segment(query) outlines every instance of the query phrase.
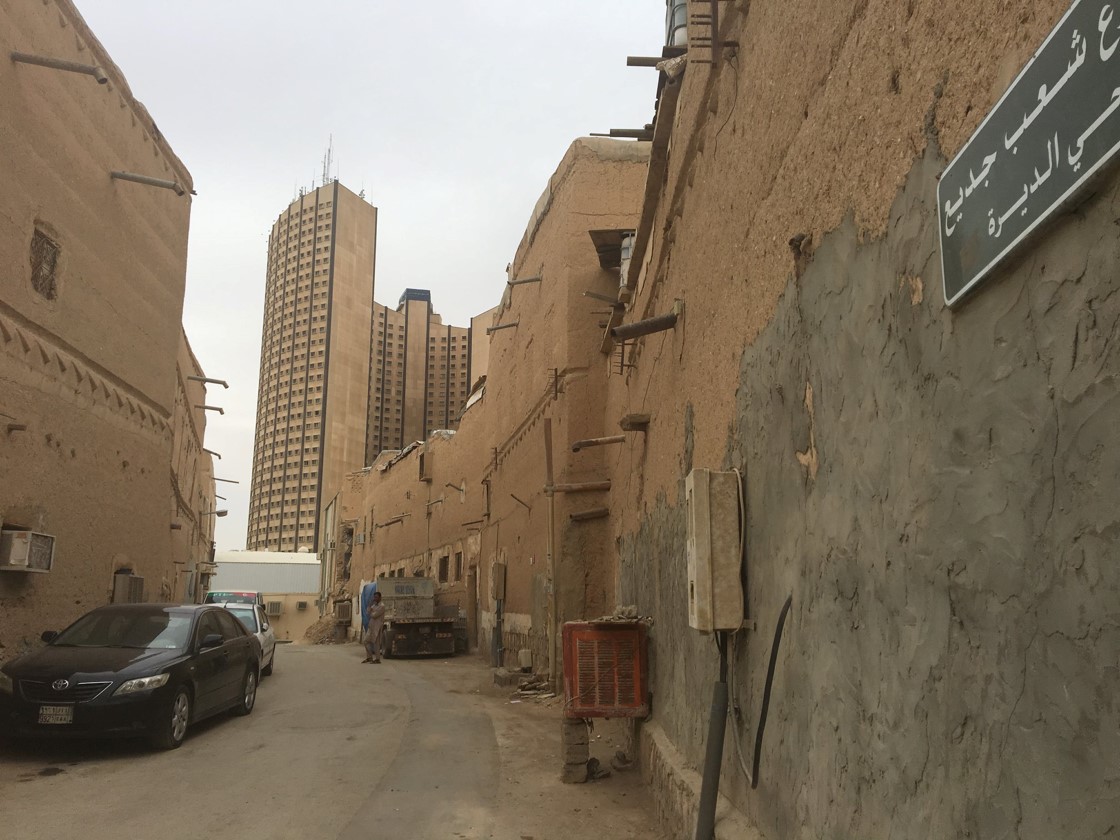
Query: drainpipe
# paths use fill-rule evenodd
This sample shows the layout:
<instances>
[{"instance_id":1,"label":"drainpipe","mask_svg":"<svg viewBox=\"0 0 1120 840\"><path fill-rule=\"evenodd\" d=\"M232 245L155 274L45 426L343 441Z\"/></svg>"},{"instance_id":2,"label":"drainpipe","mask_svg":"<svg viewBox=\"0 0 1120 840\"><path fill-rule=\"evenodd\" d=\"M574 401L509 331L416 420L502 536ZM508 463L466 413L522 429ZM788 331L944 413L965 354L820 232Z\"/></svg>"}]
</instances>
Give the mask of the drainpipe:
<instances>
[{"instance_id":1,"label":"drainpipe","mask_svg":"<svg viewBox=\"0 0 1120 840\"><path fill-rule=\"evenodd\" d=\"M584 448L621 443L626 441L625 435L615 435L606 437L594 438L575 441L571 446L571 452L578 452Z\"/></svg>"},{"instance_id":2,"label":"drainpipe","mask_svg":"<svg viewBox=\"0 0 1120 840\"><path fill-rule=\"evenodd\" d=\"M548 605L548 665L551 688L555 691L560 684L557 678L555 657L557 617L554 572L555 492L552 447L552 431L551 418L544 418L544 431L546 466L546 482L545 491L547 502L546 562Z\"/></svg>"},{"instance_id":3,"label":"drainpipe","mask_svg":"<svg viewBox=\"0 0 1120 840\"><path fill-rule=\"evenodd\" d=\"M673 329L677 323L678 315L675 311L667 314L615 327L610 330L611 337L620 341L633 339L661 331Z\"/></svg>"},{"instance_id":4,"label":"drainpipe","mask_svg":"<svg viewBox=\"0 0 1120 840\"><path fill-rule=\"evenodd\" d=\"M728 689L727 678L728 668L727 651L728 641L726 632L719 632L717 636L720 654L719 679L714 685L704 766L695 839L700 840L713 840L717 799L728 708Z\"/></svg>"}]
</instances>

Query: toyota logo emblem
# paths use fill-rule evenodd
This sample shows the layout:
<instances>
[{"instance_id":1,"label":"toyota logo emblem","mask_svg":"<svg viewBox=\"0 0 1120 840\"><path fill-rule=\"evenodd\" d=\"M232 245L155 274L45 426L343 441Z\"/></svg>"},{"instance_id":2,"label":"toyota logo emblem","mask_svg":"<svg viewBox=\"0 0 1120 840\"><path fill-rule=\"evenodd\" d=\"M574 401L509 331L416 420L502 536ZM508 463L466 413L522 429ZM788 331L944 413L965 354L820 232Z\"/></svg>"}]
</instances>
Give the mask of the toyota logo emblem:
<instances>
[{"instance_id":1,"label":"toyota logo emblem","mask_svg":"<svg viewBox=\"0 0 1120 840\"><path fill-rule=\"evenodd\" d=\"M66 679L58 679L52 683L52 688L56 691L63 691L70 687L70 682Z\"/></svg>"}]
</instances>

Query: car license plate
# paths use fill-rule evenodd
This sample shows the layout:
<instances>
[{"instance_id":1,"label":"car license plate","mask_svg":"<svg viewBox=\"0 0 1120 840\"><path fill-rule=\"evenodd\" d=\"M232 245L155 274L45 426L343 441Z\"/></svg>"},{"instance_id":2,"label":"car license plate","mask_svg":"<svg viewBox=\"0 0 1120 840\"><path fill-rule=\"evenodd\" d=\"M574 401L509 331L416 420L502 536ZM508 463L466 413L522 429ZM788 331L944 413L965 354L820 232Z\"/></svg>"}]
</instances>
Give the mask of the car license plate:
<instances>
[{"instance_id":1,"label":"car license plate","mask_svg":"<svg viewBox=\"0 0 1120 840\"><path fill-rule=\"evenodd\" d=\"M71 724L73 721L73 713L74 709L72 705L47 705L39 707L38 724Z\"/></svg>"}]
</instances>

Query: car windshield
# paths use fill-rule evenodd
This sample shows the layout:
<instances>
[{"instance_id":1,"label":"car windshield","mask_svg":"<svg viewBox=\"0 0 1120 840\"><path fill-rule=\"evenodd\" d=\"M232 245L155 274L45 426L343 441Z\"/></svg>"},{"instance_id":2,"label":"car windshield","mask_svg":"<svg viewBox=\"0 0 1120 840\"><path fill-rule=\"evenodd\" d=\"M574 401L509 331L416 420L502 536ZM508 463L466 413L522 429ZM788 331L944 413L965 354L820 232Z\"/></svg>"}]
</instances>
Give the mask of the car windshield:
<instances>
[{"instance_id":1,"label":"car windshield","mask_svg":"<svg viewBox=\"0 0 1120 840\"><path fill-rule=\"evenodd\" d=\"M229 606L228 610L236 616L249 632L253 633L257 632L255 609L236 606Z\"/></svg>"},{"instance_id":2,"label":"car windshield","mask_svg":"<svg viewBox=\"0 0 1120 840\"><path fill-rule=\"evenodd\" d=\"M52 643L59 646L131 648L136 649L181 649L187 647L191 621L190 616L161 612L142 612L107 611L90 613L62 632Z\"/></svg>"}]
</instances>

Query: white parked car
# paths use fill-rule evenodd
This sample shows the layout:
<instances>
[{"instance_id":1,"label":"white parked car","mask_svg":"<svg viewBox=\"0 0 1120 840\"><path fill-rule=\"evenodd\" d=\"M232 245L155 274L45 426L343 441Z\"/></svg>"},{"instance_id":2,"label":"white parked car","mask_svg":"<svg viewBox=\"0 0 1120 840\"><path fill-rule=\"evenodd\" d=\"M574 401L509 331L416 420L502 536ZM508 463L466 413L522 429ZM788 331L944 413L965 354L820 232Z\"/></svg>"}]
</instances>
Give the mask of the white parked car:
<instances>
[{"instance_id":1,"label":"white parked car","mask_svg":"<svg viewBox=\"0 0 1120 840\"><path fill-rule=\"evenodd\" d=\"M232 613L260 643L261 654L260 665L260 672L263 677L273 674L276 645L275 634L263 608L259 605L250 603L224 603L220 605Z\"/></svg>"}]
</instances>

